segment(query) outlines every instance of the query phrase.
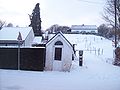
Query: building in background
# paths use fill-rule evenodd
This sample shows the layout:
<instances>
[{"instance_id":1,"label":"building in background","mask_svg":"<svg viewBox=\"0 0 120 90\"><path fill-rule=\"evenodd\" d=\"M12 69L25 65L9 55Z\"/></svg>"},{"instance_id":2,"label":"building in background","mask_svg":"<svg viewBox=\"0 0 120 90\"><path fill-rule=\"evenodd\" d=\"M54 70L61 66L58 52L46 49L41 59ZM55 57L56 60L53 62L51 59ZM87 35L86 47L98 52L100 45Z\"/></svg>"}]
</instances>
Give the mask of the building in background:
<instances>
[{"instance_id":1,"label":"building in background","mask_svg":"<svg viewBox=\"0 0 120 90\"><path fill-rule=\"evenodd\" d=\"M82 24L84 25L72 25L71 28L71 32L76 33L89 33L93 34L98 33L97 26L95 25L86 25Z\"/></svg>"}]
</instances>

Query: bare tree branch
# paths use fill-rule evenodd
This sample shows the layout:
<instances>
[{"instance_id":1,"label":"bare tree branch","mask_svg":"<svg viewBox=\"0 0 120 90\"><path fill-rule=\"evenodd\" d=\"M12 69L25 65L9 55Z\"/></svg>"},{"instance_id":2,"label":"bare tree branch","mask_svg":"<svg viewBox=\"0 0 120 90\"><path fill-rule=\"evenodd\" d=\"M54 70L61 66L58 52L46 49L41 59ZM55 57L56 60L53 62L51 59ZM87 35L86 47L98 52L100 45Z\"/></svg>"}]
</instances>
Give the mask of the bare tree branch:
<instances>
[{"instance_id":1,"label":"bare tree branch","mask_svg":"<svg viewBox=\"0 0 120 90\"><path fill-rule=\"evenodd\" d=\"M113 8L115 8L114 4L114 0L107 0L107 3L105 8L104 9L104 14L102 15L104 20L108 23L110 23L108 24L114 27L115 19L115 9ZM120 19L120 1L118 0L117 1L117 27L118 29L120 25L120 21L119 23Z\"/></svg>"},{"instance_id":2,"label":"bare tree branch","mask_svg":"<svg viewBox=\"0 0 120 90\"><path fill-rule=\"evenodd\" d=\"M0 20L0 31L5 24L5 21Z\"/></svg>"}]
</instances>

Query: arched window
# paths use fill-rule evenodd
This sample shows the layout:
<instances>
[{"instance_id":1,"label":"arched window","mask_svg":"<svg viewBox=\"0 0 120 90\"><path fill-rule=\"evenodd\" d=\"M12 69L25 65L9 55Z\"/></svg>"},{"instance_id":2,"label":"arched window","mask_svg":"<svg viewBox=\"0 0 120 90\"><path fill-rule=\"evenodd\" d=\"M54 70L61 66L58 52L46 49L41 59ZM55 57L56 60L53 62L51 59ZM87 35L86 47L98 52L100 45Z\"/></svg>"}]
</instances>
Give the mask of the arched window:
<instances>
[{"instance_id":1,"label":"arched window","mask_svg":"<svg viewBox=\"0 0 120 90\"><path fill-rule=\"evenodd\" d=\"M62 45L64 44L60 41L58 41L54 44L57 45Z\"/></svg>"}]
</instances>

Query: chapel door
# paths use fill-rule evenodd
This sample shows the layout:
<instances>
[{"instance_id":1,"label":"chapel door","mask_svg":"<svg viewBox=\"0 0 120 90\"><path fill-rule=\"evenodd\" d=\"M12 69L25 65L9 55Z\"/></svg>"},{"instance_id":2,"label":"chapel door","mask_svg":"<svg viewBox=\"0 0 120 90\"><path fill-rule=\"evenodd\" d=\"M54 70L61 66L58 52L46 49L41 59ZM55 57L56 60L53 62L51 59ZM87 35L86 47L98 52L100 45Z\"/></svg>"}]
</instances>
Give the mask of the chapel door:
<instances>
[{"instance_id":1,"label":"chapel door","mask_svg":"<svg viewBox=\"0 0 120 90\"><path fill-rule=\"evenodd\" d=\"M54 54L53 66L53 70L56 71L61 71L62 69L62 48L60 47L55 47Z\"/></svg>"}]
</instances>

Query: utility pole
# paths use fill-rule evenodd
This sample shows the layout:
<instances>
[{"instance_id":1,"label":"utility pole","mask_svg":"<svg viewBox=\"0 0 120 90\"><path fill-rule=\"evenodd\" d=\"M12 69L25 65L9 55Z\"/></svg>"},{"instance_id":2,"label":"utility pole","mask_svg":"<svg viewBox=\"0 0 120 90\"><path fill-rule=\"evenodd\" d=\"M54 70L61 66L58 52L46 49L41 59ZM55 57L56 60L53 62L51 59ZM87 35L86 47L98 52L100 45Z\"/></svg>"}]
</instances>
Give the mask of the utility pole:
<instances>
[{"instance_id":1,"label":"utility pole","mask_svg":"<svg viewBox=\"0 0 120 90\"><path fill-rule=\"evenodd\" d=\"M18 70L20 70L20 46L22 42L22 36L20 32L19 33L17 38L18 44Z\"/></svg>"},{"instance_id":2,"label":"utility pole","mask_svg":"<svg viewBox=\"0 0 120 90\"><path fill-rule=\"evenodd\" d=\"M18 70L20 70L20 41L18 39Z\"/></svg>"},{"instance_id":3,"label":"utility pole","mask_svg":"<svg viewBox=\"0 0 120 90\"><path fill-rule=\"evenodd\" d=\"M116 1L118 0L114 0L114 4L115 12L115 49L117 46L117 9L116 6L117 8L116 3L117 5Z\"/></svg>"}]
</instances>

